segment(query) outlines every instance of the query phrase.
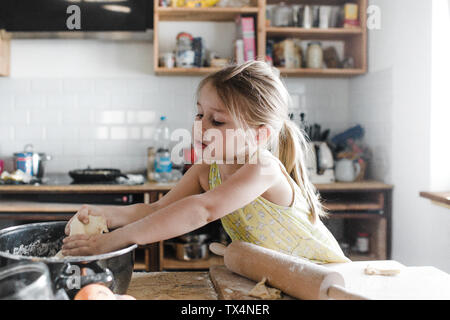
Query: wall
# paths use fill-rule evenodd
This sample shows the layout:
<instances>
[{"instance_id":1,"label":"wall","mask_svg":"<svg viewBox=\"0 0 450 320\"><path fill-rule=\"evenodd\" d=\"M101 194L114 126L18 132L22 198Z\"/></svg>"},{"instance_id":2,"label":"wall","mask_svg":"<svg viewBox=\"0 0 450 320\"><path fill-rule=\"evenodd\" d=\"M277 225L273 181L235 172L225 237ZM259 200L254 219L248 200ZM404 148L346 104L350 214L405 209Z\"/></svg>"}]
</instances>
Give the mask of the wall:
<instances>
[{"instance_id":1,"label":"wall","mask_svg":"<svg viewBox=\"0 0 450 320\"><path fill-rule=\"evenodd\" d=\"M364 76L351 79L349 85L350 121L360 123L367 128L367 141L373 150L375 156L371 164L370 177L394 184L393 211L393 245L392 258L408 265L432 265L450 272L450 236L450 215L443 209L418 196L420 191L430 190L432 178L430 174L433 163L431 149L433 138L431 130L436 123L432 122L431 76L432 72L432 2L427 0L414 1L400 0L374 0L369 2L381 8L381 30L369 30L369 73ZM448 165L450 158L440 159ZM448 100L439 100L442 104L446 101L448 111ZM445 176L448 189L449 176ZM441 167L444 173L446 169Z\"/></svg>"},{"instance_id":2,"label":"wall","mask_svg":"<svg viewBox=\"0 0 450 320\"><path fill-rule=\"evenodd\" d=\"M55 157L47 166L47 172L65 172L75 168L90 167L116 167L126 171L144 170L146 163L146 149L151 143L152 133L160 115L167 115L172 128L190 128L194 113L194 92L201 77L154 76L153 72L152 43L143 41L75 40L57 39L30 40L17 39L12 41L12 58L11 77L0 79L0 157L4 158L22 150L25 144L33 143L36 150L50 154ZM348 121L348 79L289 79L285 82L291 92L300 95L300 106L307 111L309 120L322 123L323 127L330 127L334 133L345 129ZM223 24L226 31L221 38L208 31L203 35L199 27L190 25L183 29L204 36L207 44L230 43L234 35L229 25ZM173 45L174 30L166 27L160 36ZM225 56L228 47L216 45L217 51Z\"/></svg>"}]
</instances>

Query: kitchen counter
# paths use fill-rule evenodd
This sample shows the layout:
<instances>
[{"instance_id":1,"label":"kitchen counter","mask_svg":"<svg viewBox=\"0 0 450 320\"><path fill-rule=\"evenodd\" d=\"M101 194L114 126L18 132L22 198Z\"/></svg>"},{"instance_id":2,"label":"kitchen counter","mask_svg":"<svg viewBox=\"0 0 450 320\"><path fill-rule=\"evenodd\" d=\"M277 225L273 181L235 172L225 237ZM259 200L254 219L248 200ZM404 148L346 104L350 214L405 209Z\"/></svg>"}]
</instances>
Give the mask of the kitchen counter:
<instances>
[{"instance_id":1,"label":"kitchen counter","mask_svg":"<svg viewBox=\"0 0 450 320\"><path fill-rule=\"evenodd\" d=\"M48 176L45 183L32 185L0 185L0 193L120 193L124 192L129 193L142 193L154 191L169 191L177 182L165 183L149 182L139 185L115 184L73 184L71 178L66 174L53 174Z\"/></svg>"},{"instance_id":2,"label":"kitchen counter","mask_svg":"<svg viewBox=\"0 0 450 320\"><path fill-rule=\"evenodd\" d=\"M420 192L420 196L428 199L432 201L432 203L445 207L450 208L450 191L446 191L448 192Z\"/></svg>"},{"instance_id":3,"label":"kitchen counter","mask_svg":"<svg viewBox=\"0 0 450 320\"><path fill-rule=\"evenodd\" d=\"M139 193L155 191L168 191L175 186L177 182L161 183L153 182L149 182L139 185L113 184L72 184L69 175L59 174L49 176L48 183L36 185L0 185L0 193L54 193L119 193L123 192L132 193ZM341 182L322 184L315 184L316 188L320 191L358 190L381 190L392 189L393 186L376 181L367 180L359 182Z\"/></svg>"}]
</instances>

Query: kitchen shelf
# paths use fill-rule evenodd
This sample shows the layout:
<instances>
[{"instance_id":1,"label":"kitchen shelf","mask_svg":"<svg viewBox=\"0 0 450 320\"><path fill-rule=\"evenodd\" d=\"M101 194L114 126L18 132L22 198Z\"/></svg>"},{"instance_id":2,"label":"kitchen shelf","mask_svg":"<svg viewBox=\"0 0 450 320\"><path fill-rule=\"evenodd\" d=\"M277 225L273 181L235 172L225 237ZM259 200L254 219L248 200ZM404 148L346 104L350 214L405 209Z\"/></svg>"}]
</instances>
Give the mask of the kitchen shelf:
<instances>
[{"instance_id":1,"label":"kitchen shelf","mask_svg":"<svg viewBox=\"0 0 450 320\"><path fill-rule=\"evenodd\" d=\"M349 213L339 213L333 212L328 214L327 218L332 219L379 219L383 217L381 214L377 213L363 213L359 212Z\"/></svg>"},{"instance_id":2,"label":"kitchen shelf","mask_svg":"<svg viewBox=\"0 0 450 320\"><path fill-rule=\"evenodd\" d=\"M360 35L364 32L362 28L327 28L329 29L312 28L308 29L296 27L267 27L266 30L268 36L278 36L297 37L301 37L302 40L311 39L321 39L325 40L329 39L332 40L355 36Z\"/></svg>"},{"instance_id":3,"label":"kitchen shelf","mask_svg":"<svg viewBox=\"0 0 450 320\"><path fill-rule=\"evenodd\" d=\"M171 75L202 76L216 71L221 68L200 68L184 69L159 67L159 21L233 21L237 15L252 15L256 17L255 25L256 49L256 56L260 59L266 56L266 39L280 37L280 36L298 38L302 40L317 40L344 41L344 55L353 57L356 68L348 69L341 68L325 69L317 69L299 68L293 69L279 68L281 74L286 77L353 77L367 73L367 43L366 16L367 0L353 0L359 7L360 27L354 28L330 28L326 29L314 28L308 29L296 27L276 27L266 26L266 0L252 0L250 7L234 8L213 7L207 8L183 8L159 7L157 0L154 3L154 70L156 75ZM345 1L335 0L321 0L316 4L344 4ZM302 3L311 4L311 0L307 1L298 0ZM268 1L272 4L280 1Z\"/></svg>"},{"instance_id":4,"label":"kitchen shelf","mask_svg":"<svg viewBox=\"0 0 450 320\"><path fill-rule=\"evenodd\" d=\"M313 76L322 77L326 76L341 77L346 77L364 74L366 72L365 69L348 69L338 68L320 69L298 68L291 68L293 69L285 68L278 68L281 74L287 76Z\"/></svg>"},{"instance_id":5,"label":"kitchen shelf","mask_svg":"<svg viewBox=\"0 0 450 320\"><path fill-rule=\"evenodd\" d=\"M429 199L433 203L440 206L447 207L445 208L450 208L450 191L444 192L427 192L423 191L425 192L420 192L419 194L421 197Z\"/></svg>"},{"instance_id":6,"label":"kitchen shelf","mask_svg":"<svg viewBox=\"0 0 450 320\"><path fill-rule=\"evenodd\" d=\"M188 8L182 7L178 8L166 7L157 7L155 12L159 17L159 21L234 21L237 15L258 14L258 7L244 7L240 8L226 7L193 8Z\"/></svg>"},{"instance_id":7,"label":"kitchen shelf","mask_svg":"<svg viewBox=\"0 0 450 320\"><path fill-rule=\"evenodd\" d=\"M154 57L154 70L156 75L174 75L197 76L203 76L220 70L221 68L206 67L198 68L165 68L159 66L159 28L160 30L159 22L166 21L197 21L202 22L206 21L221 22L228 21L233 22L238 15L250 16L255 16L255 29L256 51L256 56L260 57L264 57L266 48L265 17L265 0L250 0L250 6L244 7L220 7L198 8L188 8L182 7L178 8L166 7L160 7L158 1L154 1Z\"/></svg>"},{"instance_id":8,"label":"kitchen shelf","mask_svg":"<svg viewBox=\"0 0 450 320\"><path fill-rule=\"evenodd\" d=\"M170 257L164 256L162 268L164 270L191 269L194 270L207 269L214 265L223 265L224 263L223 257L210 253L209 259L189 261L184 261L178 260L174 257Z\"/></svg>"},{"instance_id":9,"label":"kitchen shelf","mask_svg":"<svg viewBox=\"0 0 450 320\"><path fill-rule=\"evenodd\" d=\"M0 76L9 76L10 72L10 64L11 46L10 41L11 37L9 33L5 32L5 30L0 30Z\"/></svg>"},{"instance_id":10,"label":"kitchen shelf","mask_svg":"<svg viewBox=\"0 0 450 320\"><path fill-rule=\"evenodd\" d=\"M158 75L190 75L194 76L199 75L206 75L213 72L219 71L221 68L206 67L198 68L181 68L173 67L175 68L156 67L154 72Z\"/></svg>"}]
</instances>

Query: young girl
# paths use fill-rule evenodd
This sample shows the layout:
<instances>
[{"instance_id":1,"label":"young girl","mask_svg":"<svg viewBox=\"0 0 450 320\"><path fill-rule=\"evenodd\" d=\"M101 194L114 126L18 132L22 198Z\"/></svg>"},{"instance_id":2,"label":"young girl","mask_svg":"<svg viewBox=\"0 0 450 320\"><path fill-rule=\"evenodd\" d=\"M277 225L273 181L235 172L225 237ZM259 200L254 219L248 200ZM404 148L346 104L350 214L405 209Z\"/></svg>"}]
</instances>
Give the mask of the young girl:
<instances>
[{"instance_id":1,"label":"young girl","mask_svg":"<svg viewBox=\"0 0 450 320\"><path fill-rule=\"evenodd\" d=\"M112 251L134 243L143 245L179 236L199 228L214 220L221 219L224 228L232 240L246 241L271 249L310 260L317 263L348 262L337 242L320 220L325 214L312 183L308 180L305 162L305 154L308 144L297 126L288 119L289 94L274 70L264 62L255 61L228 67L207 77L200 83L197 94L197 113L194 127L201 125L201 133L194 133L194 144L203 161L192 166L174 188L156 203L116 207L83 206L72 219L77 218L84 223L88 223L88 215L101 215L105 217L109 229L116 229L109 233L98 235L78 235L65 238L61 253L72 256L99 254ZM230 132L237 133L232 139L245 138L246 144L243 148L231 143Z\"/></svg>"}]
</instances>

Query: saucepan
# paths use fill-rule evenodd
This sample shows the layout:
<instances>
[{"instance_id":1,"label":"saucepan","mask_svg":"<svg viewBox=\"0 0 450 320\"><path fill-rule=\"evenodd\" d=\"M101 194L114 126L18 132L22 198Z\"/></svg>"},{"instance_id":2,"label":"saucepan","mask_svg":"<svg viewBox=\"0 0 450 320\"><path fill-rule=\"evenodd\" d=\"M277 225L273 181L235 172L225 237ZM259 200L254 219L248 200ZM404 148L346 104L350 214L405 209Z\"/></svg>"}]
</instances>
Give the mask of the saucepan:
<instances>
[{"instance_id":1,"label":"saucepan","mask_svg":"<svg viewBox=\"0 0 450 320\"><path fill-rule=\"evenodd\" d=\"M100 282L106 284L115 294L125 294L131 280L134 262L134 251L137 246L136 244L108 253L90 256L67 257L60 259L52 257L61 249L62 240L65 236L64 231L66 221L35 223L16 226L0 230L0 268L19 262L41 262L47 265L52 283L55 292L63 288L69 297L73 298L80 288L90 283Z\"/></svg>"},{"instance_id":2,"label":"saucepan","mask_svg":"<svg viewBox=\"0 0 450 320\"><path fill-rule=\"evenodd\" d=\"M70 171L69 172L70 177L77 183L113 182L119 177L129 178L126 175L121 173L121 171L117 169L101 168L92 169L88 168L86 169L78 169Z\"/></svg>"},{"instance_id":3,"label":"saucepan","mask_svg":"<svg viewBox=\"0 0 450 320\"><path fill-rule=\"evenodd\" d=\"M15 169L20 170L28 174L33 177L41 179L44 175L44 166L45 162L51 160L52 157L43 153L33 152L33 145L28 144L24 147L24 151L20 152L14 153L14 157Z\"/></svg>"}]
</instances>

